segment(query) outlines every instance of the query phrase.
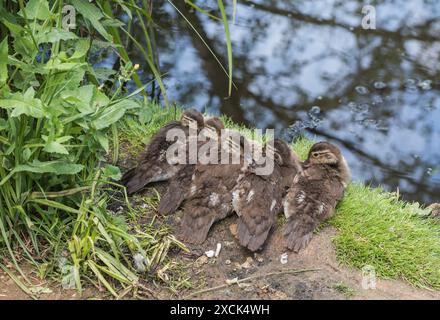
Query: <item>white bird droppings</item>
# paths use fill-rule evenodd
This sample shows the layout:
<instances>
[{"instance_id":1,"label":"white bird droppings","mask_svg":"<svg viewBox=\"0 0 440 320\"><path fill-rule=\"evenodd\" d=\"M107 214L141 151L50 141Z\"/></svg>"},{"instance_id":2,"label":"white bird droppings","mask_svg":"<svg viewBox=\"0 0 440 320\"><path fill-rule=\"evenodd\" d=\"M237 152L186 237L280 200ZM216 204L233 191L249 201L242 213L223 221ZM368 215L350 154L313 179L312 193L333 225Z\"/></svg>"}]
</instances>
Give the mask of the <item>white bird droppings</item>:
<instances>
[{"instance_id":1,"label":"white bird droppings","mask_svg":"<svg viewBox=\"0 0 440 320\"><path fill-rule=\"evenodd\" d=\"M280 258L281 265L282 264L286 264L288 261L288 255L287 253L283 253Z\"/></svg>"}]
</instances>

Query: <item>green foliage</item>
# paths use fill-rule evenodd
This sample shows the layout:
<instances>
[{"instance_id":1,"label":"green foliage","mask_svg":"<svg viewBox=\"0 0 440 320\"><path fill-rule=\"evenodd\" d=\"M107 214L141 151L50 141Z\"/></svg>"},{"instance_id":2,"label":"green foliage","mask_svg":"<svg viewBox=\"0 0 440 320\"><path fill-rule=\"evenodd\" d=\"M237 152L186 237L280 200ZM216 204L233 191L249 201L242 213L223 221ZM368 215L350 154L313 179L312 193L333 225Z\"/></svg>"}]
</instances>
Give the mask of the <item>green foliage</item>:
<instances>
[{"instance_id":1,"label":"green foliage","mask_svg":"<svg viewBox=\"0 0 440 320\"><path fill-rule=\"evenodd\" d=\"M27 288L30 284L17 261L17 255L22 256L38 268L40 276L59 277L65 287L76 287L80 292L85 283L101 284L114 296L141 288L140 272L133 267L133 256L141 256L145 261L145 272L150 272L164 262L169 248L176 246L184 248L165 228L149 225L143 230L132 226L136 214L129 206L126 195L117 200L128 207L126 218L107 210L108 202L116 200L107 193L109 187L121 189L120 194L124 195L125 190L115 182L122 176L118 167L111 165L102 165L106 160L105 155L111 151L113 164L118 161L119 137L132 137L136 130L132 123L143 123L135 134L143 134L138 146L158 129L157 123L170 120L178 116L180 109L170 109L160 71L156 63L151 13L153 2L128 0L99 1L77 0L55 1L39 0L0 2L0 252L7 251L22 279L0 262L0 268L13 278L25 292L31 295L33 291ZM146 62L160 87L167 109L147 102L145 89L136 72L138 66L132 64L126 49L130 41L142 52ZM120 59L120 69L94 68L88 61L92 53L109 48L116 51ZM131 18L136 18L143 32L146 47L131 36L131 21L126 25L114 17L113 11L117 5ZM77 28L70 31L63 29L63 7L70 3L77 11ZM130 94L126 94L125 84L132 79L139 88ZM227 32L229 56L231 50L230 39ZM231 80L232 62L230 58L229 75ZM144 95L143 101L137 99L138 94ZM222 20L227 23L223 7Z\"/></svg>"},{"instance_id":2,"label":"green foliage","mask_svg":"<svg viewBox=\"0 0 440 320\"><path fill-rule=\"evenodd\" d=\"M385 192L378 188L371 188L358 184L351 184L347 190L346 195L337 208L337 213L331 222L339 231L338 236L334 239L337 255L340 261L348 265L359 268L369 265L373 266L379 276L386 278L401 278L417 286L440 289L440 225L432 218L428 218L429 211L422 208L416 203L407 203L398 199L398 195Z\"/></svg>"},{"instance_id":3,"label":"green foliage","mask_svg":"<svg viewBox=\"0 0 440 320\"><path fill-rule=\"evenodd\" d=\"M99 168L111 146L117 145L117 122L129 113L136 114L142 110L143 103L131 95L123 96L123 84L134 76L136 68L128 61L123 61L121 69L116 71L112 91L100 86L95 71L88 62L92 41L89 37L84 38L61 28L62 8L56 0L53 5L44 0L32 0L25 3L20 1L16 13L1 15L0 23L8 32L8 36L0 40L0 251L7 250L17 270L22 276L22 281L0 262L0 267L13 277L25 291L30 284L17 263L17 254L22 255L39 269L43 277L50 273L61 276L64 285L74 285L80 292L85 282L100 282L116 297L118 289L139 288L139 278L132 266L132 255L138 253L150 258L144 249L149 247L144 234L131 229L124 219L107 211L108 197L104 186L111 184L118 188L112 180L118 180L121 174L117 167L109 165ZM103 23L110 21L95 4L82 1L72 1L83 18L107 41L113 40ZM62 266L57 263L60 257L64 258ZM34 259L35 254L41 258L38 262Z\"/></svg>"}]
</instances>

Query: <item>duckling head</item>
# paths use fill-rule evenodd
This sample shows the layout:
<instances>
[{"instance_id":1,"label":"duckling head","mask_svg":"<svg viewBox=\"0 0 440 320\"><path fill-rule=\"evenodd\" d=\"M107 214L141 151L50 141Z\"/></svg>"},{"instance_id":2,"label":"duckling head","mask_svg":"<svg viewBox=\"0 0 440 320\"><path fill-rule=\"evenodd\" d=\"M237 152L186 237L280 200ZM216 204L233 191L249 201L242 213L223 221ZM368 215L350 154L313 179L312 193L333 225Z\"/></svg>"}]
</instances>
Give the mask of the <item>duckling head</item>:
<instances>
[{"instance_id":1,"label":"duckling head","mask_svg":"<svg viewBox=\"0 0 440 320\"><path fill-rule=\"evenodd\" d=\"M202 114L200 112L193 108L188 108L190 109L185 109L180 120L182 125L188 127L190 126L190 124L194 125L196 124L199 131L204 125L204 118Z\"/></svg>"},{"instance_id":2,"label":"duckling head","mask_svg":"<svg viewBox=\"0 0 440 320\"><path fill-rule=\"evenodd\" d=\"M204 125L206 130L206 135L211 138L215 138L220 137L221 133L221 131L225 128L223 122L217 117L213 117L206 120L205 119Z\"/></svg>"},{"instance_id":3,"label":"duckling head","mask_svg":"<svg viewBox=\"0 0 440 320\"><path fill-rule=\"evenodd\" d=\"M308 159L303 163L306 165L328 165L337 168L341 176L342 180L346 183L350 180L351 176L349 167L339 148L332 144L328 142L318 142L312 146L309 152Z\"/></svg>"}]
</instances>

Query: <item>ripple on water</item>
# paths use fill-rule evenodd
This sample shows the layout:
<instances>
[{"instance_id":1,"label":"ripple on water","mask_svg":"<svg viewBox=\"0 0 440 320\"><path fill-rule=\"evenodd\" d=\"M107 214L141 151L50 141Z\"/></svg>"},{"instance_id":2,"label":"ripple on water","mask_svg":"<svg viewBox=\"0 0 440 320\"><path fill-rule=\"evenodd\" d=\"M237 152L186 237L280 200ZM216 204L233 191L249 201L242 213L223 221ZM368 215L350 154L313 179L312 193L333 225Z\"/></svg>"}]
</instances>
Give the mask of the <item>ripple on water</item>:
<instances>
[{"instance_id":1,"label":"ripple on water","mask_svg":"<svg viewBox=\"0 0 440 320\"><path fill-rule=\"evenodd\" d=\"M381 81L376 81L376 83L375 81L373 85L374 87L374 88L379 90L384 89L387 87L386 83L385 83Z\"/></svg>"},{"instance_id":2,"label":"ripple on water","mask_svg":"<svg viewBox=\"0 0 440 320\"><path fill-rule=\"evenodd\" d=\"M357 114L361 114L368 113L370 110L370 105L367 103L362 103L358 104L354 102L349 102L348 105L347 105L351 112Z\"/></svg>"},{"instance_id":3,"label":"ripple on water","mask_svg":"<svg viewBox=\"0 0 440 320\"><path fill-rule=\"evenodd\" d=\"M418 83L418 86L423 90L429 90L431 89L432 81L430 80L423 80Z\"/></svg>"},{"instance_id":4,"label":"ripple on water","mask_svg":"<svg viewBox=\"0 0 440 320\"><path fill-rule=\"evenodd\" d=\"M369 93L369 91L367 87L363 86L356 86L355 89L357 93L361 95L365 95Z\"/></svg>"},{"instance_id":5,"label":"ripple on water","mask_svg":"<svg viewBox=\"0 0 440 320\"><path fill-rule=\"evenodd\" d=\"M285 133L286 140L292 141L296 139L305 129L313 129L319 127L322 121L319 117L322 109L318 106L313 106L307 113L308 119L300 120L297 121L288 127Z\"/></svg>"},{"instance_id":6,"label":"ripple on water","mask_svg":"<svg viewBox=\"0 0 440 320\"><path fill-rule=\"evenodd\" d=\"M308 113L309 115L309 116L313 117L317 117L320 113L321 112L321 108L318 106L313 106Z\"/></svg>"}]
</instances>

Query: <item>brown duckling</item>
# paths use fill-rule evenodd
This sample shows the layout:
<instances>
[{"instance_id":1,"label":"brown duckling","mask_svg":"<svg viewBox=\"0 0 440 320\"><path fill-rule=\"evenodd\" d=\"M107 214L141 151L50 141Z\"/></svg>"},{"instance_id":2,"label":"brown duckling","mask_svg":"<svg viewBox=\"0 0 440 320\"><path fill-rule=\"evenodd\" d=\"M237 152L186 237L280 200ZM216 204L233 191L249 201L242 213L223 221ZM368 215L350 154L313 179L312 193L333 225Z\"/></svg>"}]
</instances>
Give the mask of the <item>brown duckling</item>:
<instances>
[{"instance_id":1,"label":"brown duckling","mask_svg":"<svg viewBox=\"0 0 440 320\"><path fill-rule=\"evenodd\" d=\"M256 174L254 167L246 167L243 171L239 178L238 183L232 191L233 199L232 203L235 211L239 217L237 225L237 236L240 244L252 251L256 251L262 247L276 221L276 216L280 210L282 205L282 201L285 191L292 182L295 175L300 169L300 162L293 150L282 140L276 138L273 142L273 148L272 152L265 152L266 157L273 157L272 161L274 162L273 171L267 175ZM270 145L266 145L266 149L270 148Z\"/></svg>"},{"instance_id":2,"label":"brown duckling","mask_svg":"<svg viewBox=\"0 0 440 320\"><path fill-rule=\"evenodd\" d=\"M343 156L337 147L327 142L320 142L313 145L309 153L308 158L303 164L303 171L296 175L283 203L284 207L284 212L288 220L285 226L283 234L288 248L296 252L307 246L311 239L314 231L320 224L332 215L338 202L343 196L346 187L350 180L350 170Z\"/></svg>"},{"instance_id":3,"label":"brown duckling","mask_svg":"<svg viewBox=\"0 0 440 320\"><path fill-rule=\"evenodd\" d=\"M197 125L197 131L201 130L204 125L204 119L202 114L193 108L184 110L180 121L173 121L167 124L158 131L152 138L145 151L140 155L137 166L131 169L124 174L121 180L122 184L126 186L128 194L132 194L144 188L147 184L167 180L174 176L181 167L181 165L173 164L169 163L167 159L166 153L169 147L175 143L167 140L167 133L172 129L182 129L184 133L188 138L190 125Z\"/></svg>"},{"instance_id":4,"label":"brown duckling","mask_svg":"<svg viewBox=\"0 0 440 320\"><path fill-rule=\"evenodd\" d=\"M167 215L176 211L187 196L188 191L188 186L190 186L192 177L196 164L188 164L181 167L174 177L171 178L170 183L166 192L159 203L158 211L160 214ZM209 139L214 139L219 141L221 134L221 130L225 129L223 122L217 117L206 119L204 127L205 136ZM197 150L200 150L200 147L208 141L199 141L197 145L198 146Z\"/></svg>"},{"instance_id":5,"label":"brown duckling","mask_svg":"<svg viewBox=\"0 0 440 320\"><path fill-rule=\"evenodd\" d=\"M241 169L244 163L243 150L245 139L241 134L233 131L229 131L230 137L226 138L222 135L218 157L221 158L222 149L231 159L231 156L239 160L234 162L230 161L227 163L222 162L218 164L196 164L189 190L188 197L184 202L180 236L183 241L188 243L199 244L204 242L212 225L217 221L224 219L233 212L231 191L235 185Z\"/></svg>"},{"instance_id":6,"label":"brown duckling","mask_svg":"<svg viewBox=\"0 0 440 320\"><path fill-rule=\"evenodd\" d=\"M430 216L435 218L439 219L438 221L440 222L440 203L434 203L426 208L430 210Z\"/></svg>"}]
</instances>

